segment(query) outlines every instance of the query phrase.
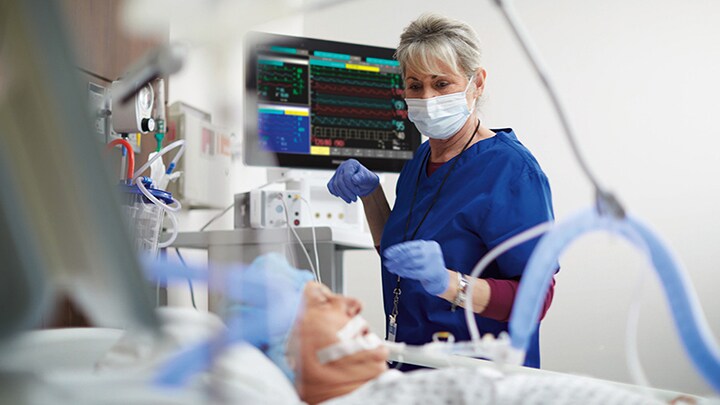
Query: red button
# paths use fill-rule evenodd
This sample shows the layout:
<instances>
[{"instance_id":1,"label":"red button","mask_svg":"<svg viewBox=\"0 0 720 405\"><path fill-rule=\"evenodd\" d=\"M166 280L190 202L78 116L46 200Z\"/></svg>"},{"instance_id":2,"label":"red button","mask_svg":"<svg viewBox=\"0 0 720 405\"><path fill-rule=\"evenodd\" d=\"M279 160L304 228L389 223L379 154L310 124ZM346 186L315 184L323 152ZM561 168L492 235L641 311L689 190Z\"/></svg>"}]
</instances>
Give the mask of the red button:
<instances>
[{"instance_id":1,"label":"red button","mask_svg":"<svg viewBox=\"0 0 720 405\"><path fill-rule=\"evenodd\" d=\"M294 221L294 225L297 226L300 224L300 220L296 219Z\"/></svg>"}]
</instances>

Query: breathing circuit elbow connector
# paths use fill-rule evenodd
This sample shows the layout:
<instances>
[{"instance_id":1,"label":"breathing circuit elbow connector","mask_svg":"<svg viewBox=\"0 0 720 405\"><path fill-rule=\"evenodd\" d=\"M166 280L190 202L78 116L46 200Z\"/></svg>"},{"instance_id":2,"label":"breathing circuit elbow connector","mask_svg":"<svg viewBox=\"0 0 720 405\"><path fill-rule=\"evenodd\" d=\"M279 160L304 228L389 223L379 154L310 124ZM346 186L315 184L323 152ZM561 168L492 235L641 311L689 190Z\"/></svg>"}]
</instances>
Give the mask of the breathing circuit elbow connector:
<instances>
[{"instance_id":1,"label":"breathing circuit elbow connector","mask_svg":"<svg viewBox=\"0 0 720 405\"><path fill-rule=\"evenodd\" d=\"M598 188L596 192L596 206L597 212L601 215L609 215L616 219L624 219L626 215L626 211L615 196L616 195Z\"/></svg>"}]
</instances>

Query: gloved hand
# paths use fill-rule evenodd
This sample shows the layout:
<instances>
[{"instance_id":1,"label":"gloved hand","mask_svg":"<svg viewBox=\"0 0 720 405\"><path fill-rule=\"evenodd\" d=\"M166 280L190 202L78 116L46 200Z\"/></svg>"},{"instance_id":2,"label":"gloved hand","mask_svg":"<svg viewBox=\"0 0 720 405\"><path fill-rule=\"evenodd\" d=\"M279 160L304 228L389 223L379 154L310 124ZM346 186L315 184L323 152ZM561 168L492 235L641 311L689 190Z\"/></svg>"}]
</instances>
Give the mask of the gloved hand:
<instances>
[{"instance_id":1,"label":"gloved hand","mask_svg":"<svg viewBox=\"0 0 720 405\"><path fill-rule=\"evenodd\" d=\"M349 159L341 164L337 169L327 186L330 193L342 199L347 203L355 202L358 196L363 197L368 195L374 191L379 185L379 177L354 159Z\"/></svg>"},{"instance_id":2,"label":"gloved hand","mask_svg":"<svg viewBox=\"0 0 720 405\"><path fill-rule=\"evenodd\" d=\"M234 269L226 273L226 297L229 302L227 321L230 341L244 340L259 348L266 347L276 342L282 342L292 327L299 309L305 284L313 279L312 272L295 269L280 255L275 252L258 257L248 268Z\"/></svg>"},{"instance_id":3,"label":"gloved hand","mask_svg":"<svg viewBox=\"0 0 720 405\"><path fill-rule=\"evenodd\" d=\"M279 254L271 253L259 257L249 266L229 266L225 268L214 268L210 283L212 288L221 288L228 303L226 313L227 333L183 350L160 367L154 382L164 386L181 386L193 375L208 369L219 349L243 341L251 344L264 352L288 377L292 381L293 375L285 359L286 344L289 333L299 312L305 284L313 279L312 273L294 268ZM165 268L158 268L151 273L156 276L172 274ZM175 275L188 276L193 273L177 271Z\"/></svg>"},{"instance_id":4,"label":"gloved hand","mask_svg":"<svg viewBox=\"0 0 720 405\"><path fill-rule=\"evenodd\" d=\"M385 259L384 264L387 270L403 278L418 280L426 291L433 295L439 295L447 289L449 284L449 276L445 265L441 248L437 242L430 240L414 240L393 245L384 250L383 255Z\"/></svg>"}]
</instances>

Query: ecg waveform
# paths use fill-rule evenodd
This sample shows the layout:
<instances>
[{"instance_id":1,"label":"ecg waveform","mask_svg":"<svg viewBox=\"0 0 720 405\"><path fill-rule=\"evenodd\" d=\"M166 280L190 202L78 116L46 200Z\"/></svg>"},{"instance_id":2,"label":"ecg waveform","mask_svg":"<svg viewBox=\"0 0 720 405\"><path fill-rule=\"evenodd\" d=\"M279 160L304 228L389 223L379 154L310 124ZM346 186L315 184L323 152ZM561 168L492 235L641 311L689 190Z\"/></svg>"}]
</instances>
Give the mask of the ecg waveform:
<instances>
[{"instance_id":1,"label":"ecg waveform","mask_svg":"<svg viewBox=\"0 0 720 405\"><path fill-rule=\"evenodd\" d=\"M349 128L338 130L337 128L327 127L313 127L312 135L319 139L324 138L329 141L332 139L346 137L363 140L386 141L390 141L396 137L396 132L389 130L360 129L356 128ZM324 146L330 146L329 145L322 145Z\"/></svg>"},{"instance_id":2,"label":"ecg waveform","mask_svg":"<svg viewBox=\"0 0 720 405\"><path fill-rule=\"evenodd\" d=\"M377 119L390 120L396 115L391 109L387 108L380 109L348 107L342 107L319 105L313 110L315 114L323 116L344 117Z\"/></svg>"},{"instance_id":3,"label":"ecg waveform","mask_svg":"<svg viewBox=\"0 0 720 405\"><path fill-rule=\"evenodd\" d=\"M378 72L323 66L310 65L310 76L312 144L321 146L347 147L380 150L411 150L411 146L405 135L405 122L407 118L407 108L403 99L403 85L401 75L397 72L382 71Z\"/></svg>"},{"instance_id":4,"label":"ecg waveform","mask_svg":"<svg viewBox=\"0 0 720 405\"><path fill-rule=\"evenodd\" d=\"M330 83L318 80L313 80L312 85L312 91L316 94L316 98L322 95L336 95L368 97L389 98L395 96L396 89L375 87L366 87L350 84Z\"/></svg>"},{"instance_id":5,"label":"ecg waveform","mask_svg":"<svg viewBox=\"0 0 720 405\"><path fill-rule=\"evenodd\" d=\"M319 116L314 116L312 119L312 123L313 127L318 125L321 126L336 127L345 128L349 127L354 128L387 129L391 130L394 129L393 123L388 121L382 120L360 119L332 117Z\"/></svg>"},{"instance_id":6,"label":"ecg waveform","mask_svg":"<svg viewBox=\"0 0 720 405\"><path fill-rule=\"evenodd\" d=\"M296 64L271 60L260 60L258 63L258 72L257 87L259 100L267 102L279 102L283 103L308 104L308 69L307 65L301 64Z\"/></svg>"},{"instance_id":7,"label":"ecg waveform","mask_svg":"<svg viewBox=\"0 0 720 405\"><path fill-rule=\"evenodd\" d=\"M363 108L390 109L393 105L388 104L387 100L380 98L361 98L350 96L334 95L330 96L325 94L320 94L315 98L315 102L320 105L330 105L347 106Z\"/></svg>"}]
</instances>

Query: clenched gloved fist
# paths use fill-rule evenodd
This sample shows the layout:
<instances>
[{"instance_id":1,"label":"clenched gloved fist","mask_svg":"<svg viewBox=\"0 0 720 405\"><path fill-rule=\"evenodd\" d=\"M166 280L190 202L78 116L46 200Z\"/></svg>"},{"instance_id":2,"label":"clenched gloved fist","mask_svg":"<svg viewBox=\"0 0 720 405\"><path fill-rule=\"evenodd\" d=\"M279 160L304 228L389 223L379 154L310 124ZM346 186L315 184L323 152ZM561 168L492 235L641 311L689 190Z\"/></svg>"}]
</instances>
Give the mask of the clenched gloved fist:
<instances>
[{"instance_id":1,"label":"clenched gloved fist","mask_svg":"<svg viewBox=\"0 0 720 405\"><path fill-rule=\"evenodd\" d=\"M337 169L327 186L330 193L342 199L347 203L355 202L357 198L366 196L373 192L379 185L379 177L354 159L349 159L341 164Z\"/></svg>"},{"instance_id":2,"label":"clenched gloved fist","mask_svg":"<svg viewBox=\"0 0 720 405\"><path fill-rule=\"evenodd\" d=\"M414 240L393 245L384 250L383 255L385 259L384 264L387 270L403 278L418 280L427 292L434 295L439 295L447 289L449 284L449 276L444 261L440 245L436 241Z\"/></svg>"}]
</instances>

